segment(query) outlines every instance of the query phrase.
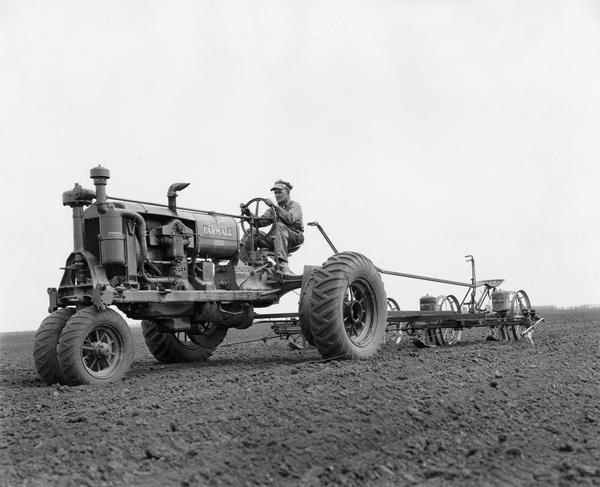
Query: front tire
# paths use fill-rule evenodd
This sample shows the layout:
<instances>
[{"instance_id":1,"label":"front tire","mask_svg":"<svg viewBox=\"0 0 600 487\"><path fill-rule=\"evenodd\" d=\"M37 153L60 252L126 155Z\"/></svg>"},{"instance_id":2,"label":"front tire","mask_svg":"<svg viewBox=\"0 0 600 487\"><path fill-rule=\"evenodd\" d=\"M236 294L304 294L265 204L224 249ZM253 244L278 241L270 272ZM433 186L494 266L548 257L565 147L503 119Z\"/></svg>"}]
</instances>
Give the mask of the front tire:
<instances>
[{"instance_id":1,"label":"front tire","mask_svg":"<svg viewBox=\"0 0 600 487\"><path fill-rule=\"evenodd\" d=\"M144 337L147 347L154 357L160 362L165 363L192 362L205 361L210 357L216 348L224 339L227 332L227 328L214 328L210 334L189 334L185 332L172 333L164 332L160 332L156 323L150 320L144 320L141 324Z\"/></svg>"},{"instance_id":2,"label":"front tire","mask_svg":"<svg viewBox=\"0 0 600 487\"><path fill-rule=\"evenodd\" d=\"M314 286L311 295L312 319L312 332L318 351L324 358L331 359L337 358L360 359L368 358L377 353L383 343L386 330L387 308L384 286L378 271L369 259L361 254L352 252L344 252L330 257L314 275Z\"/></svg>"},{"instance_id":3,"label":"front tire","mask_svg":"<svg viewBox=\"0 0 600 487\"><path fill-rule=\"evenodd\" d=\"M57 347L61 333L66 323L72 316L75 312L75 308L63 308L55 311L49 315L43 320L35 334L33 355L35 366L39 375L47 385L62 383L64 379L60 370L57 353Z\"/></svg>"},{"instance_id":4,"label":"front tire","mask_svg":"<svg viewBox=\"0 0 600 487\"><path fill-rule=\"evenodd\" d=\"M134 354L134 346L132 334L125 320L113 310L107 309L99 311L93 306L81 310L72 316L65 325L58 344L58 362L66 384L77 385L104 384L122 379L132 363Z\"/></svg>"}]
</instances>

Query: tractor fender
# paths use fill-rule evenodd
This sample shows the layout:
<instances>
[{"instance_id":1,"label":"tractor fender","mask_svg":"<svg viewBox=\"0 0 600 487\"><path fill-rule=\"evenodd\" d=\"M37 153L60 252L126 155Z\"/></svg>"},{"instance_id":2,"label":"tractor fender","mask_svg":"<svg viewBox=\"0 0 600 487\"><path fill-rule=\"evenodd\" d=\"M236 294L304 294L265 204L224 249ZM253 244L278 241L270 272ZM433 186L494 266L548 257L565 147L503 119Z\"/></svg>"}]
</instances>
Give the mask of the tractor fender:
<instances>
[{"instance_id":1,"label":"tractor fender","mask_svg":"<svg viewBox=\"0 0 600 487\"><path fill-rule=\"evenodd\" d=\"M321 268L321 266L317 266L305 265L303 271L301 289L301 295L302 295L307 285L312 273L316 270Z\"/></svg>"}]
</instances>

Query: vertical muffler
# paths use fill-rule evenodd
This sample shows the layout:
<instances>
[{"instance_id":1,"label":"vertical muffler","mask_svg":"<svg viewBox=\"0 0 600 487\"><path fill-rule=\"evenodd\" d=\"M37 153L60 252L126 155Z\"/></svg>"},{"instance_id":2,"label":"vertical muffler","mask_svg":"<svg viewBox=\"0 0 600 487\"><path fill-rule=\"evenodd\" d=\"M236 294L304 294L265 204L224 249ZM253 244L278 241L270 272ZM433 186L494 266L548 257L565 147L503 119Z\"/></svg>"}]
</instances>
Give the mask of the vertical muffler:
<instances>
[{"instance_id":1,"label":"vertical muffler","mask_svg":"<svg viewBox=\"0 0 600 487\"><path fill-rule=\"evenodd\" d=\"M111 206L107 204L106 187L107 181L110 177L110 171L102 166L98 166L90 170L90 178L93 179L96 190L96 203L99 215L99 231L100 255L101 261L104 265L113 264L126 264L125 235L123 231L123 219L120 213L113 210Z\"/></svg>"}]
</instances>

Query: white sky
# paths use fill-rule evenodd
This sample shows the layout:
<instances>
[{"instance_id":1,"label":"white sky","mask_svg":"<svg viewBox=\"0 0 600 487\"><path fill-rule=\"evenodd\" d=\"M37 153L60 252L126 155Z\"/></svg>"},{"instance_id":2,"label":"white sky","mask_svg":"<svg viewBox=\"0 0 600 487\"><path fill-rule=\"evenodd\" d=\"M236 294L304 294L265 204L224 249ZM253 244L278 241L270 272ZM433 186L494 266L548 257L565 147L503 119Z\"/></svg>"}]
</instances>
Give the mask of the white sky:
<instances>
[{"instance_id":1,"label":"white sky","mask_svg":"<svg viewBox=\"0 0 600 487\"><path fill-rule=\"evenodd\" d=\"M306 221L319 220L339 249L361 251L382 268L464 281L470 278L464 254L476 255L479 278L506 278L505 289L526 289L535 304L575 305L600 302L600 198L598 190L600 179L600 6L594 1L289 1L18 1L0 0L0 156L4 173L0 187L5 214L1 247L4 266L1 331L35 329L47 313L46 287L58 286L62 266L72 248L71 209L62 207L61 194L76 182L92 188L88 169L100 163L111 170L108 195L165 203L169 183L186 180L193 184L180 195L179 205L235 213L240 202L267 195L274 179L285 178L295 185L291 196L302 204ZM386 291L406 309L417 309L420 295L455 292L462 299L463 288L385 277ZM300 273L304 264L320 264L332 253L315 228L308 228L305 246L291 258L291 268ZM292 295L287 309L294 312L297 296Z\"/></svg>"}]
</instances>

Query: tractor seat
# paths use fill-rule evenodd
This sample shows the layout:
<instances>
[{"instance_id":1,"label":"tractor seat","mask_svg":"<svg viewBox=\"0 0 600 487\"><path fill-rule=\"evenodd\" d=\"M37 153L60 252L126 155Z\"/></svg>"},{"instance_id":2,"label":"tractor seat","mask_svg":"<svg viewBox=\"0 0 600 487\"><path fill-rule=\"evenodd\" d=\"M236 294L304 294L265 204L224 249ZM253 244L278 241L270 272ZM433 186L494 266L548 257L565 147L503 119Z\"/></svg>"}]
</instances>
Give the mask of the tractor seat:
<instances>
[{"instance_id":1,"label":"tractor seat","mask_svg":"<svg viewBox=\"0 0 600 487\"><path fill-rule=\"evenodd\" d=\"M289 248L288 250L288 254L290 254L298 250L301 246L301 244Z\"/></svg>"},{"instance_id":2,"label":"tractor seat","mask_svg":"<svg viewBox=\"0 0 600 487\"><path fill-rule=\"evenodd\" d=\"M294 246L289 248L288 251L288 255L298 250L301 246L301 243L300 245ZM275 255L274 250L263 250L267 256L273 257Z\"/></svg>"},{"instance_id":3,"label":"tractor seat","mask_svg":"<svg viewBox=\"0 0 600 487\"><path fill-rule=\"evenodd\" d=\"M485 287L491 288L495 288L501 285L504 281L504 279L491 279L489 280L481 280L476 282L476 287L487 286Z\"/></svg>"}]
</instances>

